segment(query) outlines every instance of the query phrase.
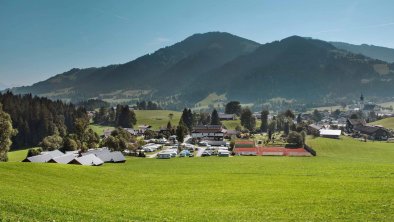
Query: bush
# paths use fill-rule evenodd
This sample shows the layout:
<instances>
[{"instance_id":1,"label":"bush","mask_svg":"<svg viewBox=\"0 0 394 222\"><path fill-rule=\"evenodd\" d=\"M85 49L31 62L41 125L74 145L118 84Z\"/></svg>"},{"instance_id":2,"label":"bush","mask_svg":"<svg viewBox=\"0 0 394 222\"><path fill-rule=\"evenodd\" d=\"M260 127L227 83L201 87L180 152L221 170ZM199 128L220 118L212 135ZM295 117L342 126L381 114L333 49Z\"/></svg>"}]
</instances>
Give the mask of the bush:
<instances>
[{"instance_id":1,"label":"bush","mask_svg":"<svg viewBox=\"0 0 394 222\"><path fill-rule=\"evenodd\" d=\"M48 136L43 139L43 140L40 144L41 147L45 150L51 151L62 148L63 146L63 138L58 135L51 135L53 136Z\"/></svg>"},{"instance_id":2,"label":"bush","mask_svg":"<svg viewBox=\"0 0 394 222\"><path fill-rule=\"evenodd\" d=\"M303 147L304 143L303 142L303 138L301 134L297 132L293 131L291 131L288 136L287 138L287 142L293 144L294 144L299 147Z\"/></svg>"},{"instance_id":3,"label":"bush","mask_svg":"<svg viewBox=\"0 0 394 222\"><path fill-rule=\"evenodd\" d=\"M27 157L30 157L38 155L42 152L42 149L40 148L30 148L27 153Z\"/></svg>"}]
</instances>

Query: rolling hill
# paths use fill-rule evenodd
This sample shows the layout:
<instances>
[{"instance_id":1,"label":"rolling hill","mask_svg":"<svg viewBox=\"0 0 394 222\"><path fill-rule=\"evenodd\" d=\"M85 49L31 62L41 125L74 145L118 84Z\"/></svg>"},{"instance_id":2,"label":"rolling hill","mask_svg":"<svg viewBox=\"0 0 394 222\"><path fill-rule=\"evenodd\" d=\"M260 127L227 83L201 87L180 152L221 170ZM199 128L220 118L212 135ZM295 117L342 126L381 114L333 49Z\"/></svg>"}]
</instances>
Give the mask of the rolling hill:
<instances>
[{"instance_id":1,"label":"rolling hill","mask_svg":"<svg viewBox=\"0 0 394 222\"><path fill-rule=\"evenodd\" d=\"M180 92L179 88L186 82L190 81L201 73L220 66L229 61L243 54L249 53L257 48L259 44L255 42L226 33L214 32L209 33L193 35L180 42L168 47L162 48L151 54L145 55L130 62L118 65L112 65L100 68L74 69L28 87L23 87L12 89L17 93L31 93L49 97L55 99L82 99L94 97L106 98L121 97L131 98L134 96L139 97L155 95L156 98L170 96Z\"/></svg>"},{"instance_id":2,"label":"rolling hill","mask_svg":"<svg viewBox=\"0 0 394 222\"><path fill-rule=\"evenodd\" d=\"M72 100L80 100L90 98L98 98L110 101L127 101L138 99L147 99L160 101L162 105L171 104L194 105L212 93L223 95L228 99L237 99L243 102L255 102L280 97L308 102L313 102L341 98L351 98L359 95L360 91L364 92L370 96L389 97L394 94L394 65L383 61L356 54L337 48L328 42L295 36L263 45L228 33L212 32L203 34L195 34L178 43L141 57L128 63L98 68L74 69L28 87L13 88L14 93L30 93L55 99Z\"/></svg>"},{"instance_id":3,"label":"rolling hill","mask_svg":"<svg viewBox=\"0 0 394 222\"><path fill-rule=\"evenodd\" d=\"M346 50L353 53L362 54L369 57L392 63L394 62L394 49L385 47L370 45L364 44L360 45L356 45L342 42L330 42L331 44L340 49Z\"/></svg>"}]
</instances>

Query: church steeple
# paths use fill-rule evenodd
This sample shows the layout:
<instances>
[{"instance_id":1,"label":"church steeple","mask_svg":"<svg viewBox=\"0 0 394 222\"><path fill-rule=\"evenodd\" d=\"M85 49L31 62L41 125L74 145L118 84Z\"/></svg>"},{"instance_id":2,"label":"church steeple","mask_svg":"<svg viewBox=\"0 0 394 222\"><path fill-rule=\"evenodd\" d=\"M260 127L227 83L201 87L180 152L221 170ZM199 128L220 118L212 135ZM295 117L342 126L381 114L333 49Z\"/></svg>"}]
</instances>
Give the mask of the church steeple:
<instances>
[{"instance_id":1,"label":"church steeple","mask_svg":"<svg viewBox=\"0 0 394 222\"><path fill-rule=\"evenodd\" d=\"M360 110L363 110L364 108L364 97L362 93L361 92L360 101Z\"/></svg>"}]
</instances>

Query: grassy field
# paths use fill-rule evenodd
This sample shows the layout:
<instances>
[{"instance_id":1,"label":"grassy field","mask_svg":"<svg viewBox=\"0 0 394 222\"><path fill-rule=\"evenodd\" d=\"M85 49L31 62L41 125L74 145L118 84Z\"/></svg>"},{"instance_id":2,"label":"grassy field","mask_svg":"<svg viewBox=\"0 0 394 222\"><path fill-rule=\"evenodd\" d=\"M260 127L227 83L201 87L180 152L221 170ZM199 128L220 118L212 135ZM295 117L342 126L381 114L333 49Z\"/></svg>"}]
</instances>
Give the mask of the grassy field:
<instances>
[{"instance_id":1,"label":"grassy field","mask_svg":"<svg viewBox=\"0 0 394 222\"><path fill-rule=\"evenodd\" d=\"M8 153L9 162L19 162L25 159L27 155L28 149L22 149L24 150L19 150L13 151Z\"/></svg>"},{"instance_id":2,"label":"grassy field","mask_svg":"<svg viewBox=\"0 0 394 222\"><path fill-rule=\"evenodd\" d=\"M219 106L223 107L225 104L222 102L226 100L226 96L225 94L219 95L215 93L212 93L207 96L207 97L200 101L196 103L196 107L193 108L193 110L195 110L208 109L210 105L213 105L215 108Z\"/></svg>"},{"instance_id":3,"label":"grassy field","mask_svg":"<svg viewBox=\"0 0 394 222\"><path fill-rule=\"evenodd\" d=\"M172 113L173 115L171 122L173 126L178 124L182 113L180 112L165 110L136 110L133 112L135 112L137 120L136 128L140 125L144 125L144 124L152 126L153 130L158 130L161 126L165 127L170 119L169 118L169 114ZM94 131L100 135L104 135L103 134L106 129L114 129L114 127L108 126L104 126L93 124L89 125Z\"/></svg>"},{"instance_id":4,"label":"grassy field","mask_svg":"<svg viewBox=\"0 0 394 222\"><path fill-rule=\"evenodd\" d=\"M373 142L364 143L347 138L336 140L317 138L308 141L318 153L317 157L302 158L288 157L179 158L168 160L146 159L130 159L124 164L106 164L100 167L89 167L53 164L11 163L0 163L0 219L12 221L279 221L394 221L394 149L393 144Z\"/></svg>"},{"instance_id":5,"label":"grassy field","mask_svg":"<svg viewBox=\"0 0 394 222\"><path fill-rule=\"evenodd\" d=\"M137 120L137 126L140 125L146 124L147 125L151 125L155 131L156 130L158 129L162 126L166 126L169 120L169 114L172 113L173 115L171 122L172 125L178 125L180 118L182 113L181 112L165 110L137 110L133 112L135 112Z\"/></svg>"},{"instance_id":6,"label":"grassy field","mask_svg":"<svg viewBox=\"0 0 394 222\"><path fill-rule=\"evenodd\" d=\"M99 135L104 135L104 131L107 129L114 129L115 127L108 126L104 126L93 124L91 124L90 127L95 132Z\"/></svg>"},{"instance_id":7,"label":"grassy field","mask_svg":"<svg viewBox=\"0 0 394 222\"><path fill-rule=\"evenodd\" d=\"M394 117L390 117L392 118L387 118L380 120L370 123L370 124L375 125L381 125L386 128L393 129L394 129Z\"/></svg>"},{"instance_id":8,"label":"grassy field","mask_svg":"<svg viewBox=\"0 0 394 222\"><path fill-rule=\"evenodd\" d=\"M238 125L242 127L241 124L240 120L238 119L236 120L231 120L221 121L221 122L226 128L230 130L234 130L236 127ZM261 124L261 122L262 121L258 120L256 122L256 128L259 128Z\"/></svg>"}]
</instances>

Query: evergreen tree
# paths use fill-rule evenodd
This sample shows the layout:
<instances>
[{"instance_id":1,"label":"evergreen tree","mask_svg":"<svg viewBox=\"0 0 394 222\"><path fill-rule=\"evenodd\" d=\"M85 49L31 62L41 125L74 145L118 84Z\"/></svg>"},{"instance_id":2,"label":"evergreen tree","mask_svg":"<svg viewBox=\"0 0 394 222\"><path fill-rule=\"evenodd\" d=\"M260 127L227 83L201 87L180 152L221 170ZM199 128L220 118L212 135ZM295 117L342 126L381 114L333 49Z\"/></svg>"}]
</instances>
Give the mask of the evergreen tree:
<instances>
[{"instance_id":1,"label":"evergreen tree","mask_svg":"<svg viewBox=\"0 0 394 222\"><path fill-rule=\"evenodd\" d=\"M288 120L286 120L284 124L284 134L287 135L289 134L290 130L290 124Z\"/></svg>"},{"instance_id":2,"label":"evergreen tree","mask_svg":"<svg viewBox=\"0 0 394 222\"><path fill-rule=\"evenodd\" d=\"M179 124L176 129L176 133L177 139L181 144L183 142L185 137L187 134L187 128L185 124L184 124L182 119L181 119Z\"/></svg>"},{"instance_id":3,"label":"evergreen tree","mask_svg":"<svg viewBox=\"0 0 394 222\"><path fill-rule=\"evenodd\" d=\"M302 119L301 114L298 114L297 119L297 124L301 124L302 123Z\"/></svg>"},{"instance_id":4,"label":"evergreen tree","mask_svg":"<svg viewBox=\"0 0 394 222\"><path fill-rule=\"evenodd\" d=\"M268 119L269 111L267 110L263 110L261 114L261 127L260 127L262 132L267 132L268 130Z\"/></svg>"},{"instance_id":5,"label":"evergreen tree","mask_svg":"<svg viewBox=\"0 0 394 222\"><path fill-rule=\"evenodd\" d=\"M216 109L214 109L211 115L211 123L209 124L214 125L221 125L220 119L218 113Z\"/></svg>"},{"instance_id":6,"label":"evergreen tree","mask_svg":"<svg viewBox=\"0 0 394 222\"><path fill-rule=\"evenodd\" d=\"M88 118L86 111L83 107L76 108L73 104L67 104L60 101L52 101L46 98L34 97L30 94L24 95L14 95L10 92L6 92L5 94L0 94L0 103L2 103L4 111L10 115L12 122L13 128L17 129L18 133L16 136L12 137L12 148L18 148L38 146L38 145L45 137L57 134L63 137L68 133L74 131L75 127L74 125L77 118Z\"/></svg>"}]
</instances>

